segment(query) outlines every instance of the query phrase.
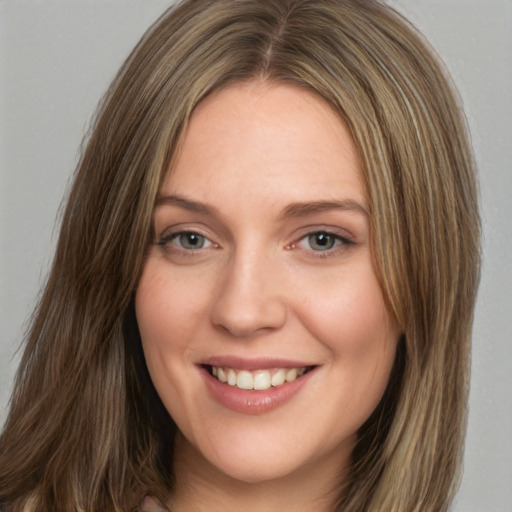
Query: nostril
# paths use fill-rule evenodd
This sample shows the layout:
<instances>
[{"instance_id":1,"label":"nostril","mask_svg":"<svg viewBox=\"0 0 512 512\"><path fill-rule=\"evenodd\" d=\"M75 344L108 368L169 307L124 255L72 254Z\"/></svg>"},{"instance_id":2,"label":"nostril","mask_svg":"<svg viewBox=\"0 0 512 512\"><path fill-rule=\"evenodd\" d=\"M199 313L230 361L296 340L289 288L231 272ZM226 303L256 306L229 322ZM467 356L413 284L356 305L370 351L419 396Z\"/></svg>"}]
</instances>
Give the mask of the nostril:
<instances>
[{"instance_id":1,"label":"nostril","mask_svg":"<svg viewBox=\"0 0 512 512\"><path fill-rule=\"evenodd\" d=\"M215 296L211 311L211 321L217 329L235 338L250 338L280 328L286 323L287 315L287 306L280 293L276 290L274 285L264 284L275 280L268 277L263 280L261 273L254 269L250 272L234 269L232 275L223 284L217 296Z\"/></svg>"}]
</instances>

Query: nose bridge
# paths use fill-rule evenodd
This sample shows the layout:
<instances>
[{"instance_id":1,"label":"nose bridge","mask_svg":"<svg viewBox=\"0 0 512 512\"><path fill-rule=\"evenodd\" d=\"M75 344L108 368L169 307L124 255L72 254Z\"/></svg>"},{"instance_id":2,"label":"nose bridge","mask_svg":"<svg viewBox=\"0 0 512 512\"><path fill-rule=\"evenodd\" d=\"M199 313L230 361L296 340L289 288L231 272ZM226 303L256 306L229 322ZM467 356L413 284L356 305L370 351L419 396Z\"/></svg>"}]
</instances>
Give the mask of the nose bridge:
<instances>
[{"instance_id":1,"label":"nose bridge","mask_svg":"<svg viewBox=\"0 0 512 512\"><path fill-rule=\"evenodd\" d=\"M226 266L219 282L219 286L212 310L212 323L236 337L246 337L269 330L277 329L285 323L287 314L287 308L280 284L280 275L278 259L253 247L241 247L234 251L232 256Z\"/></svg>"}]
</instances>

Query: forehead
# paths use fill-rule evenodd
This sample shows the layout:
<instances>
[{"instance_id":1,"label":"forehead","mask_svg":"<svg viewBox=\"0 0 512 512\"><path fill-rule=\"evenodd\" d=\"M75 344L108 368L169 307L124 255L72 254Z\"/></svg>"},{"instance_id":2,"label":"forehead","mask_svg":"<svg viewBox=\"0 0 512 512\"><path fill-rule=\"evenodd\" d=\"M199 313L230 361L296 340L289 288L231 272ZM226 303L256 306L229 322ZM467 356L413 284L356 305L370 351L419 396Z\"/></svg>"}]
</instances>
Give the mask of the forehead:
<instances>
[{"instance_id":1,"label":"forehead","mask_svg":"<svg viewBox=\"0 0 512 512\"><path fill-rule=\"evenodd\" d=\"M308 194L310 200L322 200L342 193L359 202L364 202L360 159L349 130L338 114L320 97L298 86L253 82L229 86L207 97L194 111L173 164L166 177L161 192L203 196L222 195L236 188L236 193L249 199L251 194L256 195L263 188L267 196L273 195L293 201L306 199L293 196Z\"/></svg>"}]
</instances>

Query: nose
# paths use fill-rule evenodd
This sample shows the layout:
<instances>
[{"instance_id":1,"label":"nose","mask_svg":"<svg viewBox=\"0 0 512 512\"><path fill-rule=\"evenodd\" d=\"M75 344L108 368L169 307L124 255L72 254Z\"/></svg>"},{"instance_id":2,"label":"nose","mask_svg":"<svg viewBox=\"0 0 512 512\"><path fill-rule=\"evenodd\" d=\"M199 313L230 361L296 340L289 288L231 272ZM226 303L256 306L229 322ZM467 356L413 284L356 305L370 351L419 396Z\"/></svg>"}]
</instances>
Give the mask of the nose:
<instances>
[{"instance_id":1,"label":"nose","mask_svg":"<svg viewBox=\"0 0 512 512\"><path fill-rule=\"evenodd\" d=\"M224 331L237 338L246 338L278 329L285 324L287 317L287 306L285 301L278 269L267 259L254 255L246 257L233 256L233 260L229 263L220 279L217 294L211 312L211 319L215 327Z\"/></svg>"}]
</instances>

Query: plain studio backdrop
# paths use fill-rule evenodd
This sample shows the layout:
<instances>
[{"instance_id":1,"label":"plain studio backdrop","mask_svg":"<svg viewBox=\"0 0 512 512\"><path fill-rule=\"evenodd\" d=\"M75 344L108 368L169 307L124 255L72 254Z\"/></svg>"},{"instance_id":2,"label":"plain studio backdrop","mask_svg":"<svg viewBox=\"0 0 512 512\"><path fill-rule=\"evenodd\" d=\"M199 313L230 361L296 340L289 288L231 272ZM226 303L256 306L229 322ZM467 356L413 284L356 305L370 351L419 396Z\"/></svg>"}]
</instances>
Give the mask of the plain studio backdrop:
<instances>
[{"instance_id":1,"label":"plain studio backdrop","mask_svg":"<svg viewBox=\"0 0 512 512\"><path fill-rule=\"evenodd\" d=\"M0 425L6 417L6 408L19 358L17 351L26 322L50 264L57 235L54 225L60 205L76 163L79 147L97 103L122 62L144 31L173 0L0 0L0 419ZM456 512L509 512L512 506L512 277L512 0L395 0L390 2L416 24L427 37L447 64L461 93L471 130L480 175L484 239L484 264L475 321L470 412L464 477L455 507Z\"/></svg>"}]
</instances>

